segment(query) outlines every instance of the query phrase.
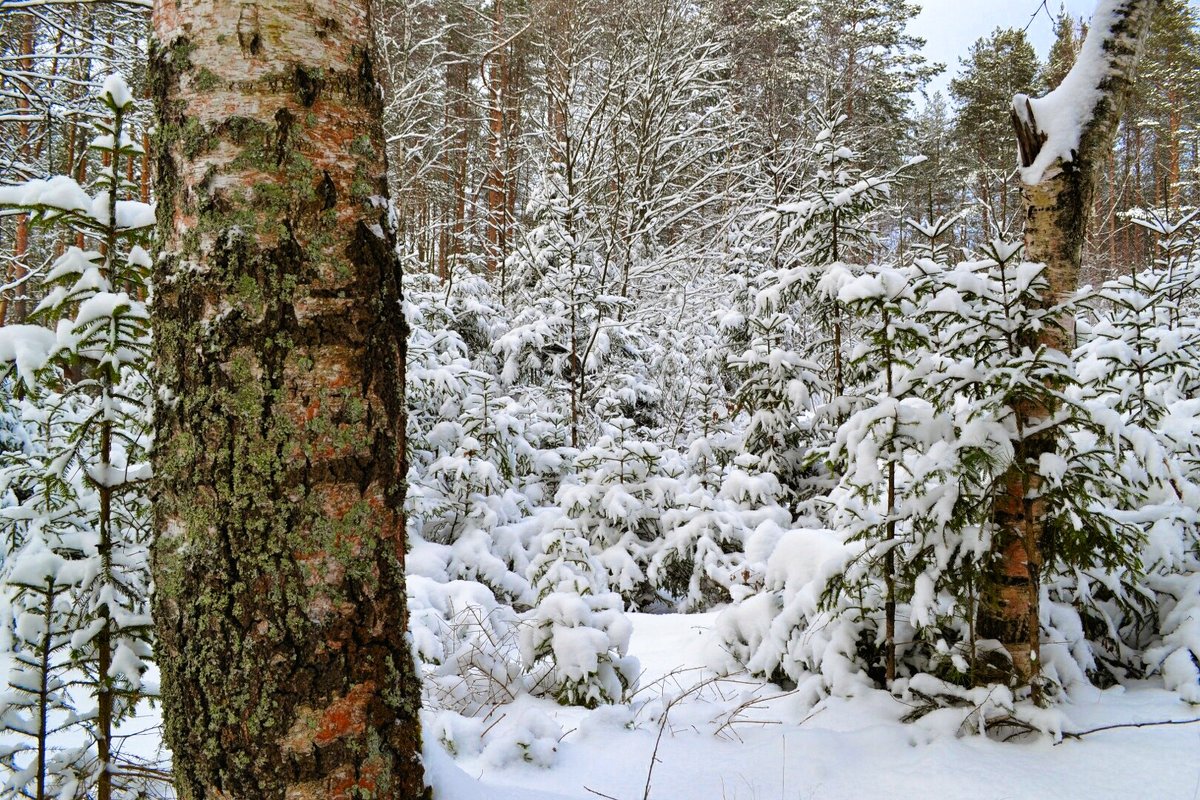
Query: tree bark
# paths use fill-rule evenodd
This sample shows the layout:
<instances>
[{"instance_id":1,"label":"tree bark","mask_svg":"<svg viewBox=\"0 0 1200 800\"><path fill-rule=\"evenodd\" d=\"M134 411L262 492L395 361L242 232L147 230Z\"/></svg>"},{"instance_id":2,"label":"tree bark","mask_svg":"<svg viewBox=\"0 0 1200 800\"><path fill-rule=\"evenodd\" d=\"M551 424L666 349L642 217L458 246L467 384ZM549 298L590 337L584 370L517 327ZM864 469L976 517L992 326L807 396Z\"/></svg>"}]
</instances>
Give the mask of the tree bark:
<instances>
[{"instance_id":1,"label":"tree bark","mask_svg":"<svg viewBox=\"0 0 1200 800\"><path fill-rule=\"evenodd\" d=\"M19 281L29 273L26 261L29 242L29 215L24 213L17 216L12 265L7 276L8 281ZM10 305L7 297L0 298L0 326L8 323L21 324L26 321L27 305L25 298L27 287L22 283L15 291L15 298ZM20 50L21 55L17 62L24 75L28 76L32 71L34 16L24 13ZM17 125L20 144L18 151L22 170L29 167L29 150L30 124L25 118ZM16 106L27 116L30 109L28 93L32 91L29 77L23 77L24 88L19 88L20 95Z\"/></svg>"},{"instance_id":2,"label":"tree bark","mask_svg":"<svg viewBox=\"0 0 1200 800\"><path fill-rule=\"evenodd\" d=\"M404 547L404 325L400 304L400 265L387 219L387 187L381 99L372 69L370 14L366 0L279 0L232 3L155 0L151 78L157 113L156 166L161 258L155 263L153 323L161 401L156 414L154 596L166 726L179 796L185 800L414 798L426 796L419 754L419 686L405 634Z\"/></svg>"},{"instance_id":3,"label":"tree bark","mask_svg":"<svg viewBox=\"0 0 1200 800\"><path fill-rule=\"evenodd\" d=\"M1090 117L1080 123L1078 146L1066 157L1058 157L1039 175L1023 174L1021 193L1025 224L1025 260L1045 264L1048 289L1040 302L1049 309L1077 290L1083 248L1095 194L1097 173L1109 151L1134 81L1134 73L1156 0L1104 0L1099 8L1112 7L1111 25L1106 30L1094 20L1089 37L1100 37L1092 57L1102 59L1104 67L1095 86L1097 99ZM1046 510L1037 469L1041 455L1055 450L1054 433L1043 425L1055 410L1043 401L1026 400L1014 406L1020 440L1014 462L1003 479L994 515L996 567L986 588L987 601L981 609L979 626L982 637L1000 639L1010 657L1017 682L1031 685L1035 701L1041 700L1039 645L1039 604ZM1018 95L1012 113L1022 167L1030 168L1048 141L1028 100ZM1047 326L1041 331L1023 331L1018 345L1034 352L1039 346L1067 351L1073 339L1074 319L1063 317L1058 326ZM1087 67L1088 45L1071 71Z\"/></svg>"},{"instance_id":4,"label":"tree bark","mask_svg":"<svg viewBox=\"0 0 1200 800\"><path fill-rule=\"evenodd\" d=\"M506 129L505 113L508 101L508 72L507 45L505 38L503 0L494 0L492 12L492 48L485 57L486 68L481 65L481 73L488 92L489 142L489 166L487 192L488 217L486 221L487 263L489 272L496 272L506 256L506 218L507 203L505 195L508 184L505 173L506 159L504 136Z\"/></svg>"},{"instance_id":5,"label":"tree bark","mask_svg":"<svg viewBox=\"0 0 1200 800\"><path fill-rule=\"evenodd\" d=\"M453 131L446 163L446 186L449 191L447 210L448 218L443 225L439 258L439 277L443 283L451 280L465 252L467 177L470 142L470 71L468 63L469 43L465 10L458 1L449 6L447 24L447 49L449 56L445 68L445 93L444 120L447 131Z\"/></svg>"}]
</instances>

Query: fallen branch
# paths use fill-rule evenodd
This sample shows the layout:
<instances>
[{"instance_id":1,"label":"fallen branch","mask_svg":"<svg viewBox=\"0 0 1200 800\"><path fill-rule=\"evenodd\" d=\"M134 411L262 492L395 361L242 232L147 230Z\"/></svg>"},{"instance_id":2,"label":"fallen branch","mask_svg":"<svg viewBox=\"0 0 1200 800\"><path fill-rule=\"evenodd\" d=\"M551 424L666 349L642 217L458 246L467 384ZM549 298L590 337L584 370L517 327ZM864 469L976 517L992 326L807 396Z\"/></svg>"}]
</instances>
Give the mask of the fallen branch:
<instances>
[{"instance_id":1,"label":"fallen branch","mask_svg":"<svg viewBox=\"0 0 1200 800\"><path fill-rule=\"evenodd\" d=\"M590 788L585 785L583 788L588 792L608 800L617 800L619 799Z\"/></svg>"},{"instance_id":2,"label":"fallen branch","mask_svg":"<svg viewBox=\"0 0 1200 800\"><path fill-rule=\"evenodd\" d=\"M1063 732L1063 741L1069 738L1079 739L1087 735L1104 731L1125 728L1136 728L1160 726L1167 726L1184 725L1200 723L1200 718L1179 720L1166 720L1143 722L1118 723L1076 732ZM1061 741L1054 744L1062 744Z\"/></svg>"}]
</instances>

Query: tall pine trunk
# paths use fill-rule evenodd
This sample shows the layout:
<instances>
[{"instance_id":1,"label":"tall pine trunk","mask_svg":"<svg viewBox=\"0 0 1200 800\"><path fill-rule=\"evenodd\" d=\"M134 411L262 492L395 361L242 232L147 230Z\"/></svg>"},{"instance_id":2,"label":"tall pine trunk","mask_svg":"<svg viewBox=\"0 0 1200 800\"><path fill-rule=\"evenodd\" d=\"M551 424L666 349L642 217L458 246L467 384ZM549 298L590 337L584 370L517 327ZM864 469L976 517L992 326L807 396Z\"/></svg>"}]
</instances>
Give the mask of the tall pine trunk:
<instances>
[{"instance_id":1,"label":"tall pine trunk","mask_svg":"<svg viewBox=\"0 0 1200 800\"><path fill-rule=\"evenodd\" d=\"M487 193L488 212L486 221L487 261L489 271L496 273L506 256L506 215L507 204L505 194L508 184L505 168L506 144L504 140L506 128L505 112L508 101L508 70L507 45L505 38L503 0L494 0L492 12L492 48L485 58L485 67L481 65L481 73L486 75L485 83L488 93L489 143L489 165Z\"/></svg>"},{"instance_id":2,"label":"tall pine trunk","mask_svg":"<svg viewBox=\"0 0 1200 800\"><path fill-rule=\"evenodd\" d=\"M1134 73L1156 0L1102 0L1084 49L1072 71L1084 70L1084 76L1099 75L1096 84L1074 87L1074 92L1095 88L1096 102L1089 116L1078 121L1078 145L1040 169L1032 169L1045 146L1058 147L1040 127L1034 107L1022 96L1016 97L1012 114L1023 168L1021 194L1025 225L1025 260L1044 264L1049 287L1041 303L1049 309L1077 290L1083 247L1094 200L1097 174L1108 154L1133 83ZM1045 505L1038 468L1041 456L1055 450L1054 432L1044 424L1055 411L1045 401L1027 398L1013 407L1020 439L1013 464L1003 478L994 515L996 564L985 588L986 601L980 610L979 630L982 637L999 639L1011 658L1015 681L1032 686L1033 700L1041 701L1039 645L1040 578L1047 535ZM1041 346L1068 351L1073 340L1074 319L1063 318L1060 326L1022 332L1020 345L1032 351ZM1106 20L1098 11L1110 12ZM1070 74L1063 85L1072 84Z\"/></svg>"},{"instance_id":3,"label":"tall pine trunk","mask_svg":"<svg viewBox=\"0 0 1200 800\"><path fill-rule=\"evenodd\" d=\"M7 278L9 282L22 280L28 273L27 259L29 243L29 214L23 213L17 217L12 260ZM23 283L14 290L16 298L10 306L8 297L0 298L0 325L7 323L21 324L26 321L27 304L25 298L27 287ZM22 17L23 25L18 66L26 76L32 74L34 16L25 13ZM19 146L18 151L22 169L30 167L29 148L30 126L27 118L23 118L18 127ZM19 87L20 96L16 107L28 117L30 110L28 94L33 92L29 77L23 77L24 87Z\"/></svg>"},{"instance_id":4,"label":"tall pine trunk","mask_svg":"<svg viewBox=\"0 0 1200 800\"><path fill-rule=\"evenodd\" d=\"M400 266L387 220L382 105L372 68L370 16L366 0L277 0L267 3L196 3L189 0L156 0L153 13L152 88L157 107L156 164L162 256L155 265L153 318L160 398L156 419L155 598L166 727L179 794L186 800L339 800L352 797L417 798L425 793L419 755L418 684L405 634L404 547L404 325L400 304Z\"/></svg>"}]
</instances>

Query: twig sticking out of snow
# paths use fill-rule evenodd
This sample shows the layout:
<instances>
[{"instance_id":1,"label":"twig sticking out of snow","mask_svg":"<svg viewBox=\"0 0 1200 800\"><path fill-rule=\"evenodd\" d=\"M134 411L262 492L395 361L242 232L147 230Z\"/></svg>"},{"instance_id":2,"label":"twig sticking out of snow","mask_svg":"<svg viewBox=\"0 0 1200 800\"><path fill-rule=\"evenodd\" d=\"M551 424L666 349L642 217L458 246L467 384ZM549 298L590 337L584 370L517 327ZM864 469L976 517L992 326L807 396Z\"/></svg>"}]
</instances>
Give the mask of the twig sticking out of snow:
<instances>
[{"instance_id":1,"label":"twig sticking out of snow","mask_svg":"<svg viewBox=\"0 0 1200 800\"><path fill-rule=\"evenodd\" d=\"M1163 726L1174 726L1200 723L1200 717L1191 719L1120 723L1112 724L1076 732L1062 732L1063 740L1057 741L1055 745L1061 744L1064 739L1078 739L1088 735L1104 731L1126 728L1137 728Z\"/></svg>"}]
</instances>

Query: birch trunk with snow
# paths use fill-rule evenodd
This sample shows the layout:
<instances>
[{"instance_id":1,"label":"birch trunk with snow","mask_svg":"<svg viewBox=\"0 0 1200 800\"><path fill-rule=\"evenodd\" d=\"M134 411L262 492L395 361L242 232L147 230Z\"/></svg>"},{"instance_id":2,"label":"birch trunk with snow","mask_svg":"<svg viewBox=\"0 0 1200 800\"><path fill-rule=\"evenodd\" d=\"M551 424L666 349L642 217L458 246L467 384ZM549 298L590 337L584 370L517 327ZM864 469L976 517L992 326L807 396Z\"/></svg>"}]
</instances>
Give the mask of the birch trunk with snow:
<instances>
[{"instance_id":1,"label":"birch trunk with snow","mask_svg":"<svg viewBox=\"0 0 1200 800\"><path fill-rule=\"evenodd\" d=\"M1011 113L1019 146L1022 203L1025 220L1025 261L1045 264L1048 289L1041 302L1049 309L1077 290L1082 256L1098 174L1111 149L1113 139L1134 82L1135 72L1156 0L1101 0L1093 16L1088 36L1076 63L1058 88L1039 99L1016 95ZM1032 684L1035 700L1039 700L1039 581L1046 538L1044 502L1037 468L1042 454L1054 451L1054 431L1046 425L1055 410L1043 402L1028 400L1014 407L1021 439L1013 465L1004 477L994 516L998 530L994 551L1000 556L981 609L980 632L983 637L999 639L1010 656L1019 682ZM1068 351L1073 343L1074 320L1063 317L1060 326L1024 332L1021 344L1033 351L1040 347Z\"/></svg>"},{"instance_id":2,"label":"birch trunk with snow","mask_svg":"<svg viewBox=\"0 0 1200 800\"><path fill-rule=\"evenodd\" d=\"M381 98L373 72L370 14L366 0L281 0L234 3L156 0L151 78L157 109L158 216L163 254L155 266L155 353L162 395L156 419L155 602L166 726L179 795L186 800L335 800L424 797L418 729L419 686L407 641L404 576L404 326L400 303L400 267L389 225Z\"/></svg>"}]
</instances>

